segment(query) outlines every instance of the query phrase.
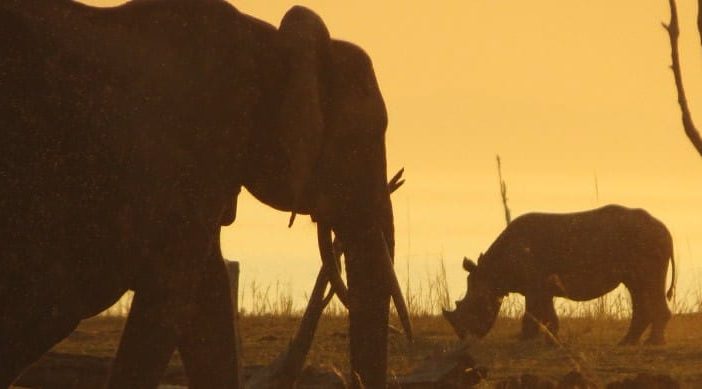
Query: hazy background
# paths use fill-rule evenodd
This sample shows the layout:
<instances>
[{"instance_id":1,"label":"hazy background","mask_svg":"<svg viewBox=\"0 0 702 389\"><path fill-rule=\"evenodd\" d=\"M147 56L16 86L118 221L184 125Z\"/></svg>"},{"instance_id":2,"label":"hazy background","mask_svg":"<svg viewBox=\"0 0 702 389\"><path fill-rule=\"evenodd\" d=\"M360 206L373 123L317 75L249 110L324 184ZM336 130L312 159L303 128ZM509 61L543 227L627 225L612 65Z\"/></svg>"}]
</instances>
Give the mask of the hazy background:
<instances>
[{"instance_id":1,"label":"hazy background","mask_svg":"<svg viewBox=\"0 0 702 389\"><path fill-rule=\"evenodd\" d=\"M679 291L702 290L702 201L702 161L683 134L672 76L668 36L659 23L670 20L667 0L516 1L470 0L436 2L359 0L353 1L232 1L241 10L276 25L293 4L306 5L321 15L333 36L359 44L371 55L390 115L387 143L390 175L404 165L407 184L394 195L397 236L397 271L404 283L409 268L414 285L437 271L440 258L446 262L451 296L456 299L465 291L465 274L459 265L463 254L473 258L486 249L504 227L494 155L500 153L513 217L529 211L574 211L611 203L645 208L668 225L674 236L680 277ZM304 293L310 290L320 264L312 222L300 217L292 229L286 228L289 215L269 209L242 192L236 224L223 230L222 241L225 257L242 261L243 289L253 280L262 285L278 282L291 289L297 306L304 304ZM678 0L681 28L680 46L683 73L693 114L702 127L702 52L696 27L696 0ZM93 0L87 4L114 5L123 1Z\"/></svg>"}]
</instances>

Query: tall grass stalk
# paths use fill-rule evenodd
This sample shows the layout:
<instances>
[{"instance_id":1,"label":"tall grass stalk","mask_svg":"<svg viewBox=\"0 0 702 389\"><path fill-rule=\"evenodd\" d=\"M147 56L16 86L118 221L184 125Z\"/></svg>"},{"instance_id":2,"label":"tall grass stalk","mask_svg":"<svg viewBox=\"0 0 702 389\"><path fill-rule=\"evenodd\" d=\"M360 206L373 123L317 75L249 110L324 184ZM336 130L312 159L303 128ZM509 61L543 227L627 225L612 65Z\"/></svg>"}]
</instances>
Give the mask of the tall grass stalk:
<instances>
[{"instance_id":1,"label":"tall grass stalk","mask_svg":"<svg viewBox=\"0 0 702 389\"><path fill-rule=\"evenodd\" d=\"M240 314L250 316L276 315L281 316L298 316L303 313L308 296L301 302L294 299L290 284L278 281L265 285L253 279L239 293ZM426 270L423 278L415 279L416 283L406 285L405 297L410 315L414 317L426 317L440 314L442 308L453 309L447 278L447 272L444 259L440 257L435 268ZM576 302L559 298L554 300L557 313L561 318L582 318L598 320L618 320L630 318L631 312L630 298L627 290L621 286L614 291L602 297L586 302ZM678 296L671 304L671 310L676 314L702 313L702 279L696 277L697 281L691 288L678 292ZM517 319L524 315L524 297L518 294L510 294L503 301L499 317ZM114 305L102 314L108 316L126 316L129 310L133 294L129 291ZM347 316L347 310L335 297L324 311L324 316ZM392 313L397 314L392 306Z\"/></svg>"}]
</instances>

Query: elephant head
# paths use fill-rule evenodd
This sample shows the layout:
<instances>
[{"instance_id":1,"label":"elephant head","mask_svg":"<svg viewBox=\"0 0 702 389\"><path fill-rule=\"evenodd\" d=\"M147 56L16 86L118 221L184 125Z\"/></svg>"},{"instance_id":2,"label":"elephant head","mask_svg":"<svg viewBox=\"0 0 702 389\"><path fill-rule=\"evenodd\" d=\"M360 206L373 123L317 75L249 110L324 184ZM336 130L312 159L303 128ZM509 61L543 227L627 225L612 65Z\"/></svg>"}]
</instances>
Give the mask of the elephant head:
<instances>
[{"instance_id":1,"label":"elephant head","mask_svg":"<svg viewBox=\"0 0 702 389\"><path fill-rule=\"evenodd\" d=\"M350 310L351 366L365 384L371 387L385 383L388 304L392 295L401 316L406 319L407 315L397 279L392 268L394 249L393 211L387 184L385 140L387 112L369 57L362 49L350 43L332 39L320 18L307 9L295 7L284 16L279 29L279 44L286 67L280 90L278 115L272 127L280 144L271 146L258 145L258 157L264 159L251 166L275 163L278 169L252 169L244 185L256 198L276 208L298 214L309 214L317 224L319 249L335 292ZM348 280L348 295L333 258L332 232L345 243ZM266 147L278 147L277 153Z\"/></svg>"}]
</instances>

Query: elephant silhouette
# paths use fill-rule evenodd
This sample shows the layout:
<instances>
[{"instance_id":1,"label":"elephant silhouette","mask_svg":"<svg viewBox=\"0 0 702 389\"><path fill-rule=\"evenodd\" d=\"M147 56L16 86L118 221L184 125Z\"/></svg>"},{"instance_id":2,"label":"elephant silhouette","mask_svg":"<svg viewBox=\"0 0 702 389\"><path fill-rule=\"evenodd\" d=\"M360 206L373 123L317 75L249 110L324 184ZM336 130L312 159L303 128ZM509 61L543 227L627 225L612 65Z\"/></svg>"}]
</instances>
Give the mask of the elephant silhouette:
<instances>
[{"instance_id":1,"label":"elephant silhouette","mask_svg":"<svg viewBox=\"0 0 702 389\"><path fill-rule=\"evenodd\" d=\"M94 8L67 0L4 0L0 5L0 204L0 387L7 387L30 364L87 318L110 306L128 289L135 290L134 298L107 387L155 387L174 349L179 351L192 388L236 388L240 379L227 278L219 247L219 225L234 221L232 202L243 187L263 203L281 211L310 215L317 225L320 254L335 292L349 305L351 374L367 387L385 387L389 298L404 306L392 265L394 254L393 213L387 183L385 140L387 113L370 58L356 45L332 38L319 16L304 7L291 8L277 28L240 12L226 2L214 0L135 0L114 8ZM348 292L333 259L332 233L345 243Z\"/></svg>"}]
</instances>

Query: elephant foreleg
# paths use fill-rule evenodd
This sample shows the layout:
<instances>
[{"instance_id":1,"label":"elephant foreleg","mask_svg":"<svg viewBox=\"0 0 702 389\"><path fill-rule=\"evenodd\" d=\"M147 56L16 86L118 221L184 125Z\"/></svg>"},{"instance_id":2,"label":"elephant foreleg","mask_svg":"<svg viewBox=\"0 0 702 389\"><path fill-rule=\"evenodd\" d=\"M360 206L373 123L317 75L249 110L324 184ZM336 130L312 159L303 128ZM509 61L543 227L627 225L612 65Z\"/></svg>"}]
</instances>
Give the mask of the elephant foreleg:
<instances>
[{"instance_id":1,"label":"elephant foreleg","mask_svg":"<svg viewBox=\"0 0 702 389\"><path fill-rule=\"evenodd\" d=\"M236 338L229 283L224 263L217 249L217 254L209 258L207 262L201 270L203 277L191 300L191 308L190 317L178 339L178 348L186 370L191 388L234 388L240 386L241 376L237 359Z\"/></svg>"},{"instance_id":2,"label":"elephant foreleg","mask_svg":"<svg viewBox=\"0 0 702 389\"><path fill-rule=\"evenodd\" d=\"M236 361L236 348L228 282L223 263L208 259L208 266L195 270L206 273L193 294L187 299L184 293L176 296L149 291L136 292L108 384L108 388L155 388L177 344L192 388L236 388L238 384L238 371ZM174 304L179 305L185 309L173 309Z\"/></svg>"},{"instance_id":3,"label":"elephant foreleg","mask_svg":"<svg viewBox=\"0 0 702 389\"><path fill-rule=\"evenodd\" d=\"M116 358L108 387L113 388L152 388L156 386L176 346L179 347L191 388L238 388L236 358L236 344L228 278L218 246L219 230L207 228L208 223L195 223L185 219L176 219L169 224L176 227L170 231L173 245L162 250L162 256L152 258L144 267L143 272L135 285L135 298Z\"/></svg>"},{"instance_id":4,"label":"elephant foreleg","mask_svg":"<svg viewBox=\"0 0 702 389\"><path fill-rule=\"evenodd\" d=\"M36 320L33 325L29 325L25 322L21 324L25 327L20 333L6 332L0 334L0 388L8 387L20 374L25 368L40 358L43 354L73 331L79 323L79 319L71 315L58 315L47 313Z\"/></svg>"},{"instance_id":5,"label":"elephant foreleg","mask_svg":"<svg viewBox=\"0 0 702 389\"><path fill-rule=\"evenodd\" d=\"M140 290L135 293L116 357L111 370L107 387L111 389L126 388L153 388L157 386L160 378L176 346L176 339L175 330L170 323L165 294L149 290Z\"/></svg>"}]
</instances>

